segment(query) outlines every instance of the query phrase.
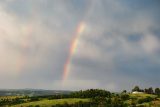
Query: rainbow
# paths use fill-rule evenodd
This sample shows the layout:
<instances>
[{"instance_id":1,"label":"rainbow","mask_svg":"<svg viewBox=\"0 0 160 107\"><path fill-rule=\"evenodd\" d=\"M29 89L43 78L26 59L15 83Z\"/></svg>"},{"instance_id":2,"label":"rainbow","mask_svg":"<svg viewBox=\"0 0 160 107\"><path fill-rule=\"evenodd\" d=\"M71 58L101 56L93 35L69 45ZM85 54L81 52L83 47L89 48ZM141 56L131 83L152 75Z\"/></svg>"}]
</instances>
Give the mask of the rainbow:
<instances>
[{"instance_id":1,"label":"rainbow","mask_svg":"<svg viewBox=\"0 0 160 107\"><path fill-rule=\"evenodd\" d=\"M21 42L21 45L22 49L27 50L29 47L29 41L31 36L33 32L33 25L31 23L27 24L23 29L22 27L22 32L21 33L23 37L23 42ZM24 69L27 59L26 55L22 52L23 53L20 53L19 57L18 57L16 66L18 66L16 68L18 69L16 69L18 73L19 72L20 72Z\"/></svg>"},{"instance_id":2,"label":"rainbow","mask_svg":"<svg viewBox=\"0 0 160 107\"><path fill-rule=\"evenodd\" d=\"M25 50L26 48L26 51L29 47L30 37L31 39L34 30L33 23L34 25L34 21L36 17L36 12L34 10L36 9L33 9L31 15L30 19L29 19L27 24L24 26L24 25L20 28L23 28L21 30L21 34L23 37L23 41L21 43L21 47ZM26 55L23 53L22 52L17 60L16 68L17 72L19 72L23 70L25 66L27 59Z\"/></svg>"},{"instance_id":3,"label":"rainbow","mask_svg":"<svg viewBox=\"0 0 160 107\"><path fill-rule=\"evenodd\" d=\"M63 81L65 81L67 78L70 71L70 63L73 55L76 51L77 45L78 45L78 41L83 32L84 32L85 28L85 24L83 21L79 23L76 29L76 31L73 37L69 51L69 55L68 56L65 64L64 65L63 77Z\"/></svg>"},{"instance_id":4,"label":"rainbow","mask_svg":"<svg viewBox=\"0 0 160 107\"><path fill-rule=\"evenodd\" d=\"M73 54L76 52L77 47L79 40L82 35L82 34L84 31L86 27L85 21L86 21L91 14L93 10L96 3L96 0L91 0L88 4L88 8L85 13L84 16L76 28L75 34L73 35L73 39L72 39L70 47L68 56L63 68L64 70L63 69L62 82L63 86L65 82L66 81L69 74L71 70L70 69L71 64L70 63L72 59Z\"/></svg>"}]
</instances>

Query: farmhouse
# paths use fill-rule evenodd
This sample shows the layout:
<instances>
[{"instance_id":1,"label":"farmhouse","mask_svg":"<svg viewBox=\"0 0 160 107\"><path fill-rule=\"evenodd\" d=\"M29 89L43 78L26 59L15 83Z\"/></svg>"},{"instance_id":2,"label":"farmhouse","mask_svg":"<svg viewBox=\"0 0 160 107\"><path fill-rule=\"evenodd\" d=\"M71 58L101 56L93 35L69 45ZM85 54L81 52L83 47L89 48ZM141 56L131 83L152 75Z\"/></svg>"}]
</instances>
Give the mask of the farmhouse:
<instances>
[{"instance_id":1,"label":"farmhouse","mask_svg":"<svg viewBox=\"0 0 160 107\"><path fill-rule=\"evenodd\" d=\"M143 92L133 91L132 94L143 94Z\"/></svg>"}]
</instances>

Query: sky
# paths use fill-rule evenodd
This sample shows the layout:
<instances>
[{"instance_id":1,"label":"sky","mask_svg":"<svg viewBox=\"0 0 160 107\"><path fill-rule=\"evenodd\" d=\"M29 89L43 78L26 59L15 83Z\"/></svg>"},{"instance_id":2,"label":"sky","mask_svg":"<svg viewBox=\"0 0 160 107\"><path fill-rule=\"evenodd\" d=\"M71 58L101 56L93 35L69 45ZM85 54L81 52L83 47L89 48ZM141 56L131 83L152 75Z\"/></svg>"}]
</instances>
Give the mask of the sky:
<instances>
[{"instance_id":1,"label":"sky","mask_svg":"<svg viewBox=\"0 0 160 107\"><path fill-rule=\"evenodd\" d=\"M0 3L0 89L21 89L25 88L63 90L78 90L92 88L100 88L112 91L131 90L136 84L143 88L154 87L160 87L160 27L160 0L1 0ZM65 66L67 66L67 75L63 79ZM72 51L69 49L74 48ZM82 27L82 22L83 24L83 30Z\"/></svg>"}]
</instances>

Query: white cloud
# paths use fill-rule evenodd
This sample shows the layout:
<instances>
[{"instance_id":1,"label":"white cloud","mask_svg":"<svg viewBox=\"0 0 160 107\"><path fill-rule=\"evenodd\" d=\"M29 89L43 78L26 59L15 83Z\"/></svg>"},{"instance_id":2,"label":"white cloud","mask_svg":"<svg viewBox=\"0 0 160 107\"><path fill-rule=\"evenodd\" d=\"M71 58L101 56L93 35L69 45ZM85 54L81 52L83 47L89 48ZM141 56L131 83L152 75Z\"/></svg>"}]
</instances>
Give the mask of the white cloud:
<instances>
[{"instance_id":1,"label":"white cloud","mask_svg":"<svg viewBox=\"0 0 160 107\"><path fill-rule=\"evenodd\" d=\"M141 43L142 46L147 53L152 54L153 52L153 55L156 51L156 50L160 49L160 48L159 44L160 46L159 40L156 38L157 37L151 34L146 34L142 40Z\"/></svg>"}]
</instances>

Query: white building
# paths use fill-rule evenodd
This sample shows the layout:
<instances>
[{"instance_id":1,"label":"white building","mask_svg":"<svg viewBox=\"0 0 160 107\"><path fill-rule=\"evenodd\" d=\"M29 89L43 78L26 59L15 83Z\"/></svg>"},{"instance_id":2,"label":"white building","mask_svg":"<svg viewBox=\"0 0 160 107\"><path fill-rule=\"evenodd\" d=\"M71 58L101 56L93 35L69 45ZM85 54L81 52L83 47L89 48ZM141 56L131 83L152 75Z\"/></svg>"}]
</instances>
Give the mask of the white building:
<instances>
[{"instance_id":1,"label":"white building","mask_svg":"<svg viewBox=\"0 0 160 107\"><path fill-rule=\"evenodd\" d=\"M133 91L132 94L143 94L143 92Z\"/></svg>"}]
</instances>

